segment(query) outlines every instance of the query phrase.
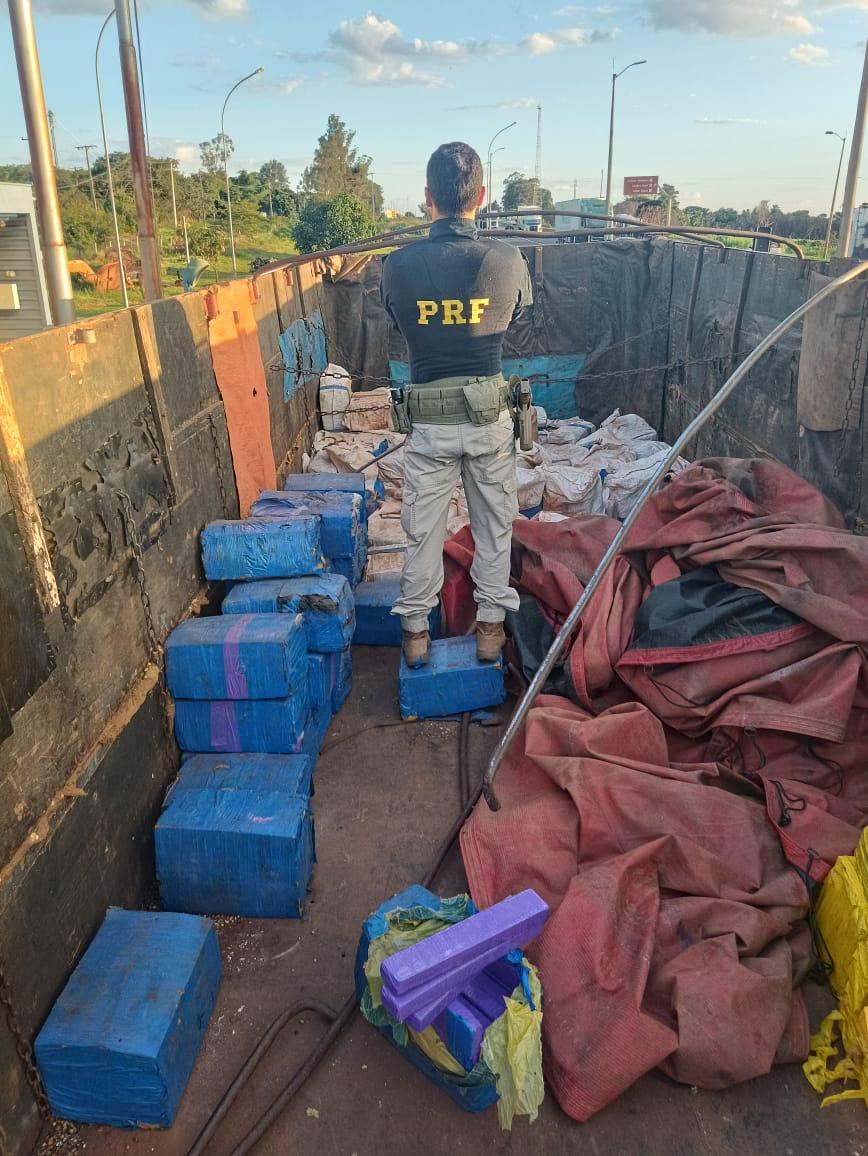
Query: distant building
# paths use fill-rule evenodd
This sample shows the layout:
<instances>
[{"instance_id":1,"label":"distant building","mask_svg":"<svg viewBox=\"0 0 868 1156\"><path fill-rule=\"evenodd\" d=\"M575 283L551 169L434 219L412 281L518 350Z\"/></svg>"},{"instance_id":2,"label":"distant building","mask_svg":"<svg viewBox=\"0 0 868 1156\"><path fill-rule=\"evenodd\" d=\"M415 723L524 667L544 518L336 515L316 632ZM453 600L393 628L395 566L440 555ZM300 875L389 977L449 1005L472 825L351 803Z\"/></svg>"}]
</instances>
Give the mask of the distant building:
<instances>
[{"instance_id":1,"label":"distant building","mask_svg":"<svg viewBox=\"0 0 868 1156\"><path fill-rule=\"evenodd\" d=\"M0 183L0 342L42 331L52 325L44 274L32 185L17 183Z\"/></svg>"},{"instance_id":2,"label":"distant building","mask_svg":"<svg viewBox=\"0 0 868 1156\"><path fill-rule=\"evenodd\" d=\"M862 260L868 256L868 204L864 203L854 209L849 256Z\"/></svg>"}]
</instances>

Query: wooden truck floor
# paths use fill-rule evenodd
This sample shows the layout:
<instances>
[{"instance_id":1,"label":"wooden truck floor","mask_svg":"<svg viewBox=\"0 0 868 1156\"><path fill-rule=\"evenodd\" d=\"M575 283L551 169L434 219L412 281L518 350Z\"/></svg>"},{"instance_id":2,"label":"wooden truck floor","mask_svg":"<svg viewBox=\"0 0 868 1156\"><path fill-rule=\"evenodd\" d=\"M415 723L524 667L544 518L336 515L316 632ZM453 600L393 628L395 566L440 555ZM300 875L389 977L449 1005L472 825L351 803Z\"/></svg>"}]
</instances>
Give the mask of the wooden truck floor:
<instances>
[{"instance_id":1,"label":"wooden truck floor","mask_svg":"<svg viewBox=\"0 0 868 1156\"><path fill-rule=\"evenodd\" d=\"M307 996L340 1007L352 989L353 960L362 920L376 905L423 874L459 810L456 723L446 722L374 727L398 718L395 698L398 650L355 648L354 691L326 738L359 733L322 754L316 771L314 804L318 861L305 920L218 919L224 980L209 1031L173 1128L166 1133L79 1126L44 1150L103 1156L184 1156L214 1105L264 1029L282 1008ZM797 1065L779 1067L767 1076L722 1092L708 1092L677 1085L657 1073L649 1074L584 1126L567 1118L549 1094L534 1125L520 1119L511 1134L500 1131L495 1109L477 1118L465 1113L413 1069L358 1014L255 1152L264 1156L316 1153L320 1156L401 1156L417 1154L500 1153L527 1156L589 1153L593 1156L692 1156L698 1154L753 1156L867 1156L866 1107L857 1101L823 1110ZM228 1154L296 1069L324 1028L314 1015L305 1015L280 1036L207 1150L210 1156ZM499 732L472 726L470 771L475 781ZM448 895L466 887L458 849L453 849L433 889ZM815 987L807 994L814 1026L830 1004L829 992Z\"/></svg>"}]
</instances>

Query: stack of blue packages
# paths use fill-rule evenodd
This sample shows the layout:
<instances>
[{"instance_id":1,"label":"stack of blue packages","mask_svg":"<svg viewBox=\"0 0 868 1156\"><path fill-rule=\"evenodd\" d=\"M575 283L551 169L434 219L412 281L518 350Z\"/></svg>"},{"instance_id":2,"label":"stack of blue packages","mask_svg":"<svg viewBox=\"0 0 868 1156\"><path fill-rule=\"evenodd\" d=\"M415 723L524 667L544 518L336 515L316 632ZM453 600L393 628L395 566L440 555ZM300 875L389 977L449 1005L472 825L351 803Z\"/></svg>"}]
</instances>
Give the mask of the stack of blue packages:
<instances>
[{"instance_id":1,"label":"stack of blue packages","mask_svg":"<svg viewBox=\"0 0 868 1156\"><path fill-rule=\"evenodd\" d=\"M334 572L344 576L354 585L359 582L367 560L367 521L364 515L364 500L358 494L340 491L263 491L251 508L251 516L261 518L281 518L299 516L318 516L322 521L321 534L322 549Z\"/></svg>"},{"instance_id":2,"label":"stack of blue packages","mask_svg":"<svg viewBox=\"0 0 868 1156\"><path fill-rule=\"evenodd\" d=\"M303 620L300 615L248 614L185 620L166 641L166 675L168 687L175 699L175 735L182 750L197 752L255 752L288 753L299 750L308 714L309 702L308 659Z\"/></svg>"},{"instance_id":3,"label":"stack of blue packages","mask_svg":"<svg viewBox=\"0 0 868 1156\"><path fill-rule=\"evenodd\" d=\"M199 755L186 760L176 783L170 790L154 833L157 873L164 905L175 910L198 913L240 915L255 917L301 917L315 859L313 819L310 804L312 762L306 755L242 754L230 756Z\"/></svg>"},{"instance_id":4,"label":"stack of blue packages","mask_svg":"<svg viewBox=\"0 0 868 1156\"><path fill-rule=\"evenodd\" d=\"M359 495L362 500L363 518L367 521L368 513L366 483L365 475L361 473L303 473L287 475L282 486L283 491L306 494L323 493L350 493Z\"/></svg>"},{"instance_id":5,"label":"stack of blue packages","mask_svg":"<svg viewBox=\"0 0 868 1156\"><path fill-rule=\"evenodd\" d=\"M223 614L275 613L302 614L308 649L316 653L329 653L347 648L352 643L355 627L355 608L352 590L346 578L337 574L328 573L318 575L282 580L253 581L236 585L224 598L221 609Z\"/></svg>"},{"instance_id":6,"label":"stack of blue packages","mask_svg":"<svg viewBox=\"0 0 868 1156\"><path fill-rule=\"evenodd\" d=\"M356 626L352 642L357 645L386 646L402 646L402 628L400 618L391 613L392 607L400 596L400 574L387 574L360 583L354 591ZM429 633L432 640L440 637L440 613L438 605L429 615Z\"/></svg>"},{"instance_id":7,"label":"stack of blue packages","mask_svg":"<svg viewBox=\"0 0 868 1156\"><path fill-rule=\"evenodd\" d=\"M136 912L112 908L60 995L36 1039L34 1052L53 1113L62 1119L132 1128L143 1126L170 1128L204 1037L220 985L220 953L212 921L197 916L170 912Z\"/></svg>"}]
</instances>

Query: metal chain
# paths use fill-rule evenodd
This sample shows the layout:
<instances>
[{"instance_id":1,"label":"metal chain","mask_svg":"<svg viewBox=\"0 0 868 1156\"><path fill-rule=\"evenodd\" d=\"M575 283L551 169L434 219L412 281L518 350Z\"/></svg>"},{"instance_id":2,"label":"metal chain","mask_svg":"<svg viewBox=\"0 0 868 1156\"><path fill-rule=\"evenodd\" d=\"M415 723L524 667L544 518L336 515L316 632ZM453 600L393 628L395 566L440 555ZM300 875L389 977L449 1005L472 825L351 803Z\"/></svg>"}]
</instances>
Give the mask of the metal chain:
<instances>
[{"instance_id":1,"label":"metal chain","mask_svg":"<svg viewBox=\"0 0 868 1156\"><path fill-rule=\"evenodd\" d=\"M218 485L224 517L229 519L230 509L225 483L225 478L222 464L220 448L213 412L208 413L208 421L214 455Z\"/></svg>"},{"instance_id":2,"label":"metal chain","mask_svg":"<svg viewBox=\"0 0 868 1156\"><path fill-rule=\"evenodd\" d=\"M862 292L863 298L852 366L841 429L841 434L833 472L833 477L838 477L842 469L846 438L855 401L856 388L864 335L868 318L868 288L863 287Z\"/></svg>"},{"instance_id":3,"label":"metal chain","mask_svg":"<svg viewBox=\"0 0 868 1156\"><path fill-rule=\"evenodd\" d=\"M15 1012L7 979L0 966L0 1004L5 1012L6 1023L14 1042L16 1051L26 1078L27 1083L34 1097L40 1117L44 1120L51 1117L51 1109L40 1074L35 1062L31 1045L22 1030Z\"/></svg>"}]
</instances>

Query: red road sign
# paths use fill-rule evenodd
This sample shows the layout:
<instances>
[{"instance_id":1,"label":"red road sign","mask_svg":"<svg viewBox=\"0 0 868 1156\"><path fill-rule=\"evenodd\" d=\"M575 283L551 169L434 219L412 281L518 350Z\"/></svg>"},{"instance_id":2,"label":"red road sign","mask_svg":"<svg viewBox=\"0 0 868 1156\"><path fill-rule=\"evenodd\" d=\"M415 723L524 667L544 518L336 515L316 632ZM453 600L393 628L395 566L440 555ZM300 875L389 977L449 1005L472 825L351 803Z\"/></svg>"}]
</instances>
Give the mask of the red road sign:
<instances>
[{"instance_id":1,"label":"red road sign","mask_svg":"<svg viewBox=\"0 0 868 1156\"><path fill-rule=\"evenodd\" d=\"M656 196L659 191L659 176L634 176L624 178L623 192L625 197Z\"/></svg>"}]
</instances>

